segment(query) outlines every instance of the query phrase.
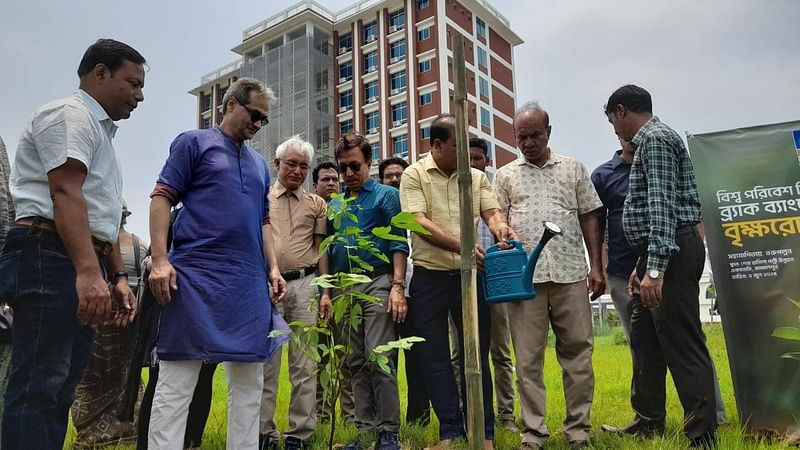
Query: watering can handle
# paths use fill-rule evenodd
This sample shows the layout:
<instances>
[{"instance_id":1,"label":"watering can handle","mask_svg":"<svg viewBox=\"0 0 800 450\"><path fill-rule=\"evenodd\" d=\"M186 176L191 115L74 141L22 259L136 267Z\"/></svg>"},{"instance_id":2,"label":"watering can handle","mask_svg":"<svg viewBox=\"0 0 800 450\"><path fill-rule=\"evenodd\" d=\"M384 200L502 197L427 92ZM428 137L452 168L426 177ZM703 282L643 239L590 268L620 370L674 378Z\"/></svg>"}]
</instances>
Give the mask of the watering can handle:
<instances>
[{"instance_id":1,"label":"watering can handle","mask_svg":"<svg viewBox=\"0 0 800 450\"><path fill-rule=\"evenodd\" d=\"M508 240L504 242L511 246L511 248L505 250L510 250L516 248L521 248L522 244L520 241L516 240ZM486 249L486 254L487 254L499 251L503 251L504 249L500 249L498 244L495 244Z\"/></svg>"}]
</instances>

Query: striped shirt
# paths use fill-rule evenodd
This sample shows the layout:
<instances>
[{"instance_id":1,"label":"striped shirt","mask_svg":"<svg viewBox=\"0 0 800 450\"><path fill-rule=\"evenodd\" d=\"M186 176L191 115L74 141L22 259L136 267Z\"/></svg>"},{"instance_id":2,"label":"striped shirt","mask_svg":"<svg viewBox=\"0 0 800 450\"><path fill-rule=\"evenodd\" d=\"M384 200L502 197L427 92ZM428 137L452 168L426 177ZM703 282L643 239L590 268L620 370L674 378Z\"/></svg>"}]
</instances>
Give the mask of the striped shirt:
<instances>
[{"instance_id":1,"label":"striped shirt","mask_svg":"<svg viewBox=\"0 0 800 450\"><path fill-rule=\"evenodd\" d=\"M675 230L681 226L698 224L701 220L701 208L692 164L685 146L678 133L653 116L636 134L631 141L635 153L630 173L629 188L623 212L623 226L626 238L633 247L640 247L646 245L648 257L647 270L666 271L670 256L680 250L675 241Z\"/></svg>"}]
</instances>

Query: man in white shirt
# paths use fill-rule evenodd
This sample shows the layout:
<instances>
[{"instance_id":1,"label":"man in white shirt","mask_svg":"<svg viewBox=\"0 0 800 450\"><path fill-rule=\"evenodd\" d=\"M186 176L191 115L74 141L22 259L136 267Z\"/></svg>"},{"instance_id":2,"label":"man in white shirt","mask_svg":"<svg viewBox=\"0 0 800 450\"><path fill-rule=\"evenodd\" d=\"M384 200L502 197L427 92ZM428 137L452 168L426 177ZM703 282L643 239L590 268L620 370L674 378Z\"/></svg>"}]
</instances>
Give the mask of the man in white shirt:
<instances>
[{"instance_id":1,"label":"man in white shirt","mask_svg":"<svg viewBox=\"0 0 800 450\"><path fill-rule=\"evenodd\" d=\"M111 141L117 128L114 121L128 118L143 97L145 59L132 47L111 39L100 39L86 50L78 68L80 88L71 96L48 103L36 111L20 139L11 176L10 187L16 210L16 221L8 233L0 264L0 297L15 309L12 337L14 343L2 430L3 447L7 449L62 449L66 431L69 408L73 401L75 387L90 358L93 333L91 326L113 316L122 327L135 317L135 298L129 287L118 243L119 222L122 212L122 174Z\"/></svg>"}]
</instances>

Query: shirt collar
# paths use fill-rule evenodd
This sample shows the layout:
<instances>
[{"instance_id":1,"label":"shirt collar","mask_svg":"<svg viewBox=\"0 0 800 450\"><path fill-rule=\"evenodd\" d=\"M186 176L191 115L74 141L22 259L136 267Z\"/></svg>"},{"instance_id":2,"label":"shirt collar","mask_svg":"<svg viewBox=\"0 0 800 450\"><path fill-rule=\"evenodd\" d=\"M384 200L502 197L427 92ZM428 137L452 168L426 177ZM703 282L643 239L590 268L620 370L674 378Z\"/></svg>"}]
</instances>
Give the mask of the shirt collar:
<instances>
[{"instance_id":1,"label":"shirt collar","mask_svg":"<svg viewBox=\"0 0 800 450\"><path fill-rule=\"evenodd\" d=\"M118 127L113 121L105 110L93 96L81 89L77 89L74 95L79 98L81 102L83 102L95 117L106 129L111 137L114 137Z\"/></svg>"},{"instance_id":2,"label":"shirt collar","mask_svg":"<svg viewBox=\"0 0 800 450\"><path fill-rule=\"evenodd\" d=\"M661 122L660 121L657 116L653 115L645 124L643 124L634 136L630 141L634 148L638 148L643 138L644 134L648 132L650 128Z\"/></svg>"},{"instance_id":3,"label":"shirt collar","mask_svg":"<svg viewBox=\"0 0 800 450\"><path fill-rule=\"evenodd\" d=\"M535 165L535 164L528 162L524 155L517 159L516 162L517 165L527 165L539 169L543 169L551 165L554 165L563 161L562 157L558 154L553 151L552 148L548 148L549 152L549 156L547 162L541 167Z\"/></svg>"},{"instance_id":4,"label":"shirt collar","mask_svg":"<svg viewBox=\"0 0 800 450\"><path fill-rule=\"evenodd\" d=\"M457 171L455 171L449 176L443 171L439 167L434 158L432 153L427 155L427 156L420 160L423 167L426 172L433 170L438 171L446 177L457 175Z\"/></svg>"},{"instance_id":5,"label":"shirt collar","mask_svg":"<svg viewBox=\"0 0 800 450\"><path fill-rule=\"evenodd\" d=\"M623 150L620 149L615 152L611 160L611 166L612 170L618 169L617 168L621 165L628 165L632 164L630 163L625 162L622 158L622 154Z\"/></svg>"},{"instance_id":6,"label":"shirt collar","mask_svg":"<svg viewBox=\"0 0 800 450\"><path fill-rule=\"evenodd\" d=\"M299 199L303 192L304 192L302 186L301 186L294 190L288 190L278 179L274 184L273 188L275 192L276 197L280 197L287 192L291 192L295 197Z\"/></svg>"},{"instance_id":7,"label":"shirt collar","mask_svg":"<svg viewBox=\"0 0 800 450\"><path fill-rule=\"evenodd\" d=\"M370 192L375 190L375 188L378 184L376 180L371 177L361 186L361 187L359 191L368 191ZM345 193L350 196L351 191L347 186L345 189Z\"/></svg>"}]
</instances>

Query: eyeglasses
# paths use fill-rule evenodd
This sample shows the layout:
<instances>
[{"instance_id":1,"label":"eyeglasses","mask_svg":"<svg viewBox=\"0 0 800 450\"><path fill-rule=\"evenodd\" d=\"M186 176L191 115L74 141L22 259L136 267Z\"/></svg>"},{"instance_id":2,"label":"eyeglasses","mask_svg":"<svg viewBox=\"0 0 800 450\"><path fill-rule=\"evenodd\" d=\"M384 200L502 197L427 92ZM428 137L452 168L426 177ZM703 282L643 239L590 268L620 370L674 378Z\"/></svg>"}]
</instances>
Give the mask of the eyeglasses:
<instances>
[{"instance_id":1,"label":"eyeglasses","mask_svg":"<svg viewBox=\"0 0 800 450\"><path fill-rule=\"evenodd\" d=\"M249 113L251 122L255 124L259 122L262 127L267 125L269 122L268 116L261 113L261 112L254 110L250 108L246 105L242 105Z\"/></svg>"},{"instance_id":2,"label":"eyeglasses","mask_svg":"<svg viewBox=\"0 0 800 450\"><path fill-rule=\"evenodd\" d=\"M282 162L291 170L295 170L299 168L301 171L305 172L309 170L309 165L305 164L299 164L292 161L284 160L286 159L281 159L281 163Z\"/></svg>"},{"instance_id":3,"label":"eyeglasses","mask_svg":"<svg viewBox=\"0 0 800 450\"><path fill-rule=\"evenodd\" d=\"M339 165L340 172L346 175L348 167L353 173L356 173L360 171L362 166L362 164L358 162L352 162L348 164L343 163Z\"/></svg>"}]
</instances>

